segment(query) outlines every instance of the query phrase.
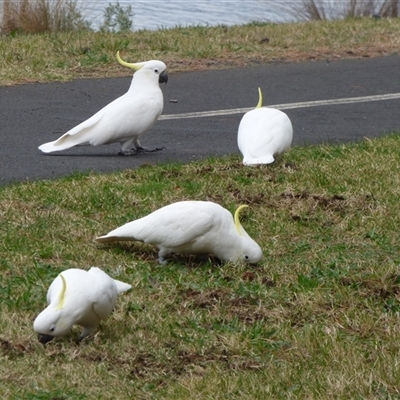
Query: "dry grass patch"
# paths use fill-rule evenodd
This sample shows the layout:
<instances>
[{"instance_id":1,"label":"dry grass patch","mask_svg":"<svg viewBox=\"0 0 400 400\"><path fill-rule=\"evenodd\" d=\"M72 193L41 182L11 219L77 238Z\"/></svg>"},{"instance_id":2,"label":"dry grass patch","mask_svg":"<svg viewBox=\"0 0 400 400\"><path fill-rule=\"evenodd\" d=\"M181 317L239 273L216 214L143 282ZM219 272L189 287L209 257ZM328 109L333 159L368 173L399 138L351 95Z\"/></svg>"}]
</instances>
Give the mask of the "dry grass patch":
<instances>
[{"instance_id":1,"label":"dry grass patch","mask_svg":"<svg viewBox=\"0 0 400 400\"><path fill-rule=\"evenodd\" d=\"M55 0L38 0L34 1L28 0L15 1L11 0L3 0L0 4L2 9L0 15L1 19L0 32L3 34L14 34L18 32L25 34L36 34L46 32L62 32L85 29L89 26L84 20L79 11L79 7L75 1Z\"/></svg>"}]
</instances>

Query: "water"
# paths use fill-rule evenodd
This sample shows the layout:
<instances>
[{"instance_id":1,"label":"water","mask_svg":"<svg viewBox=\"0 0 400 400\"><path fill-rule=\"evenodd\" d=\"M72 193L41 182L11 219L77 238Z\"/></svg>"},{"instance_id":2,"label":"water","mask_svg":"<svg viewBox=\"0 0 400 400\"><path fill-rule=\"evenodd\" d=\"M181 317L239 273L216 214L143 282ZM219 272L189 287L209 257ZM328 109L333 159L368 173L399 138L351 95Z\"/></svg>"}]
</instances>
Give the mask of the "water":
<instances>
[{"instance_id":1,"label":"water","mask_svg":"<svg viewBox=\"0 0 400 400\"><path fill-rule=\"evenodd\" d=\"M201 25L206 26L243 24L255 21L270 22L282 22L288 19L288 15L285 15L274 5L275 1L271 0L201 0L195 1L191 0L187 1L177 0L138 0L136 1L118 1L121 7L131 6L134 14L132 19L133 23L133 30L147 29L152 30L163 28L171 28L177 26L182 26ZM82 1L82 12L85 18L92 22L92 28L97 29L103 20L103 11L110 4L116 4L115 0Z\"/></svg>"}]
</instances>

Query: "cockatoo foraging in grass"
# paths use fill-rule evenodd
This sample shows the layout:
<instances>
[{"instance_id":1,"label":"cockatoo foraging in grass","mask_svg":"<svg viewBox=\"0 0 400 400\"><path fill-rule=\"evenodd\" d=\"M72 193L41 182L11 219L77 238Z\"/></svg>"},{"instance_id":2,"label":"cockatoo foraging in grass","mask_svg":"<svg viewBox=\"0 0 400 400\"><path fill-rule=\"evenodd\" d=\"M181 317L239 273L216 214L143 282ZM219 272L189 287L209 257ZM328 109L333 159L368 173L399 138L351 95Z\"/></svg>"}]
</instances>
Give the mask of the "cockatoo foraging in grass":
<instances>
[{"instance_id":1,"label":"cockatoo foraging in grass","mask_svg":"<svg viewBox=\"0 0 400 400\"><path fill-rule=\"evenodd\" d=\"M42 144L39 148L42 152L47 153L64 150L80 145L91 145L95 146L117 142L121 143L120 155L128 155L140 152L152 152L162 150L160 147L153 150L143 148L138 139L149 130L158 119L163 109L163 94L158 83L167 83L168 77L166 70L166 66L163 62L155 60L131 64L121 60L118 51L117 58L120 63L135 70L132 81L128 92L107 105L87 120L78 125L53 142Z\"/></svg>"},{"instance_id":2,"label":"cockatoo foraging in grass","mask_svg":"<svg viewBox=\"0 0 400 400\"><path fill-rule=\"evenodd\" d=\"M244 115L239 125L237 140L239 149L243 156L243 165L266 164L274 162L274 157L288 150L292 142L293 130L291 122L288 116L283 112L273 108L262 107L262 95L260 87L259 90L259 101L255 109L248 112Z\"/></svg>"},{"instance_id":3,"label":"cockatoo foraging in grass","mask_svg":"<svg viewBox=\"0 0 400 400\"><path fill-rule=\"evenodd\" d=\"M79 337L80 340L93 333L97 328L101 320L109 316L113 309L116 303L118 293L124 292L130 289L131 285L113 279L100 269L96 267L93 267L88 271L77 269L69 269L64 271L57 276L48 289L47 296L48 307L39 314L35 320L33 326L34 330L38 335L39 341L44 344L56 337L62 336L68 333L73 325L77 324L82 326L83 330Z\"/></svg>"},{"instance_id":4,"label":"cockatoo foraging in grass","mask_svg":"<svg viewBox=\"0 0 400 400\"><path fill-rule=\"evenodd\" d=\"M237 261L243 260L252 263L256 263L262 259L262 251L258 244L249 236L240 224L239 213L245 206L239 206L233 218L229 211L216 203L205 201L181 201L163 207L144 217L126 224L110 232L104 236L98 237L94 240L99 243L107 243L117 241L140 241L154 245L159 249L158 260L160 264L167 264L165 257L170 253L197 254L212 254L222 260Z\"/></svg>"}]
</instances>

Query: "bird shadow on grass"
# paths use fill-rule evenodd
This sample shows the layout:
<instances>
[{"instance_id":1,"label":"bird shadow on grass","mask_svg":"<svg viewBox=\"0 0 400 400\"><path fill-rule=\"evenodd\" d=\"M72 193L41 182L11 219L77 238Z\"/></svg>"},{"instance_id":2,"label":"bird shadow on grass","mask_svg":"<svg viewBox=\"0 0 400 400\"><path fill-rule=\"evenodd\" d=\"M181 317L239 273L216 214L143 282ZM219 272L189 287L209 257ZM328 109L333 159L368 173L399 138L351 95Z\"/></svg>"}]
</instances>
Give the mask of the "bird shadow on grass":
<instances>
[{"instance_id":1,"label":"bird shadow on grass","mask_svg":"<svg viewBox=\"0 0 400 400\"><path fill-rule=\"evenodd\" d=\"M137 242L127 243L121 242L119 243L111 243L99 248L105 251L111 252L115 254L124 254L136 261L137 261L155 264L161 268L165 266L158 264L158 251L151 245L144 243L135 243ZM220 267L222 265L222 261L212 255L204 254L197 255L187 254L176 254L172 253L166 257L169 266L173 265L177 267L192 268L210 268L210 266L214 268Z\"/></svg>"}]
</instances>

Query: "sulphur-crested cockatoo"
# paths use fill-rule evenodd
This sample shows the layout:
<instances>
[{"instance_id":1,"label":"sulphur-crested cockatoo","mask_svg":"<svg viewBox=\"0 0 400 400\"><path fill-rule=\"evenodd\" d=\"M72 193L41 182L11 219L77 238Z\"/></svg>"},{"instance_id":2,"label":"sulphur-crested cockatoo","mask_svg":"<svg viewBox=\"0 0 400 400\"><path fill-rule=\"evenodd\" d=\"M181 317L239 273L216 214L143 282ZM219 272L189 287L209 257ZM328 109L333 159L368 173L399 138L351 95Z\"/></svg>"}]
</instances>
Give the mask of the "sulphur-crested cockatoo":
<instances>
[{"instance_id":1,"label":"sulphur-crested cockatoo","mask_svg":"<svg viewBox=\"0 0 400 400\"><path fill-rule=\"evenodd\" d=\"M155 60L130 64L121 60L118 51L117 58L120 63L135 70L131 84L127 93L110 103L88 119L70 130L55 141L42 144L39 148L42 152L47 153L64 150L79 145L91 145L95 146L117 142L121 143L120 155L127 155L145 151L157 151L162 149L149 150L142 147L139 141L140 137L149 130L158 119L163 109L163 95L158 83L167 82L168 78L166 71L166 66L163 62Z\"/></svg>"},{"instance_id":2,"label":"sulphur-crested cockatoo","mask_svg":"<svg viewBox=\"0 0 400 400\"><path fill-rule=\"evenodd\" d=\"M243 156L243 165L266 164L274 162L274 157L288 150L291 144L293 135L293 130L291 122L288 116L283 112L273 108L262 107L262 95L260 87L259 90L259 101L255 109L248 112L243 116L239 125L237 140L239 149Z\"/></svg>"},{"instance_id":3,"label":"sulphur-crested cockatoo","mask_svg":"<svg viewBox=\"0 0 400 400\"><path fill-rule=\"evenodd\" d=\"M92 267L89 271L78 269L69 269L64 271L57 276L50 286L47 293L47 300L48 304L47 308L38 315L34 322L33 327L41 343L46 343L55 337L59 337L68 333L73 325L77 324L83 327L79 340L93 333L97 328L101 320L109 316L115 305L118 293L124 292L130 289L131 285L113 279L100 269L96 267Z\"/></svg>"},{"instance_id":4,"label":"sulphur-crested cockatoo","mask_svg":"<svg viewBox=\"0 0 400 400\"><path fill-rule=\"evenodd\" d=\"M110 232L106 235L94 239L99 243L106 243L116 241L140 241L154 245L159 249L158 260L160 264L166 264L165 257L170 253L195 254L212 254L222 260L237 261L242 260L252 263L256 263L262 259L262 251L259 246L246 232L240 224L239 213L245 206L239 206L233 218L229 211L216 203L205 201L181 201L163 207L144 217L126 224Z\"/></svg>"}]
</instances>

